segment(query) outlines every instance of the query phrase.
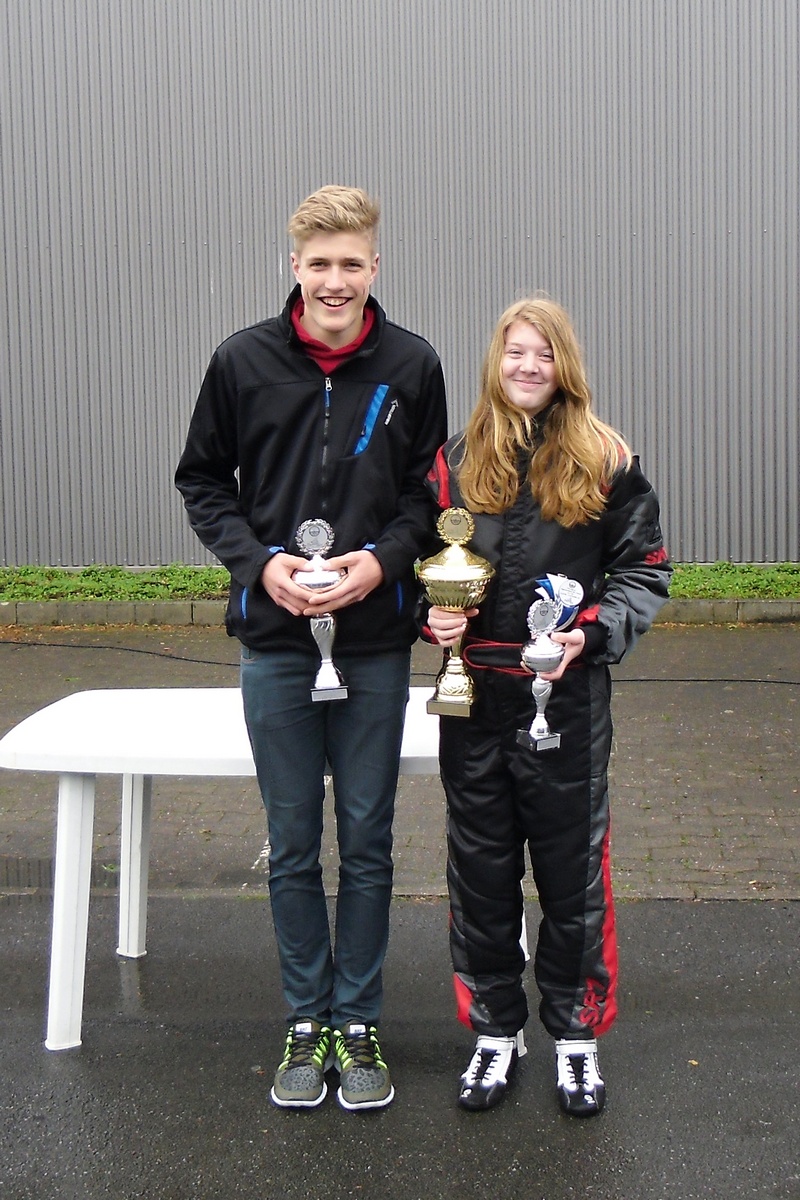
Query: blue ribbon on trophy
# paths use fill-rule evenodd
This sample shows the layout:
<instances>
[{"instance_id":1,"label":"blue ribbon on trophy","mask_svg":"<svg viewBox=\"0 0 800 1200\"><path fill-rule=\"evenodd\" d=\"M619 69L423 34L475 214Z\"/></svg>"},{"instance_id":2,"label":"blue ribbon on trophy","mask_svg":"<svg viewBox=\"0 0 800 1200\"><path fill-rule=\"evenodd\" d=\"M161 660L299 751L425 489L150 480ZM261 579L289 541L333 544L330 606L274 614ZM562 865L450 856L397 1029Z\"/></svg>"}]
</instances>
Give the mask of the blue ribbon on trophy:
<instances>
[{"instance_id":1,"label":"blue ribbon on trophy","mask_svg":"<svg viewBox=\"0 0 800 1200\"><path fill-rule=\"evenodd\" d=\"M325 520L313 519L302 522L295 535L296 543L301 552L310 559L312 569L294 572L292 577L295 582L312 591L323 591L335 585L346 572L330 569L323 556L333 546L334 536L331 526ZM346 699L349 691L332 659L332 651L335 634L335 617L329 613L323 613L309 619L312 634L320 654L321 661L311 693L313 701Z\"/></svg>"},{"instance_id":2,"label":"blue ribbon on trophy","mask_svg":"<svg viewBox=\"0 0 800 1200\"><path fill-rule=\"evenodd\" d=\"M561 734L552 731L546 719L545 710L552 691L552 683L540 678L539 672L551 672L557 669L566 652L564 646L552 640L550 634L565 630L575 619L584 594L582 586L578 582L560 574L549 574L536 580L535 599L528 611L527 623L531 638L522 648L521 662L523 666L534 674L531 688L536 707L535 715L529 729L517 731L517 743L535 752L560 748Z\"/></svg>"}]
</instances>

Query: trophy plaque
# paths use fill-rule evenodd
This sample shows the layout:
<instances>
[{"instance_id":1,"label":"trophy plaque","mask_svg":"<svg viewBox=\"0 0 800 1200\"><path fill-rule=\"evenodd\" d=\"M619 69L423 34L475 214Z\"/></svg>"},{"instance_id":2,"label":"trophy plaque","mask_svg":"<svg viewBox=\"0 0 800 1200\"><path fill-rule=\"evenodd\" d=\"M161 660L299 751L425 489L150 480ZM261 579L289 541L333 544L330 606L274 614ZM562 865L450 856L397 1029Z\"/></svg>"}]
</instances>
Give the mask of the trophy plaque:
<instances>
[{"instance_id":1,"label":"trophy plaque","mask_svg":"<svg viewBox=\"0 0 800 1200\"><path fill-rule=\"evenodd\" d=\"M297 530L295 540L300 552L310 559L311 570L295 571L292 577L294 582L313 591L323 591L335 585L343 575L343 571L330 569L322 555L332 548L334 540L333 530L326 521L318 519L304 521ZM328 612L309 618L312 634L320 654L321 662L311 691L312 701L320 701L346 699L349 691L332 659L332 652L335 633L335 617Z\"/></svg>"},{"instance_id":2,"label":"trophy plaque","mask_svg":"<svg viewBox=\"0 0 800 1200\"><path fill-rule=\"evenodd\" d=\"M446 545L444 549L421 564L418 573L428 599L433 605L452 612L462 612L479 604L484 597L487 585L496 572L487 561L468 550L465 545L474 534L474 520L467 510L460 508L448 508L441 513L437 522L437 531ZM443 667L437 679L434 694L427 704L428 713L448 716L469 717L474 696L474 686L461 657L462 637L448 650Z\"/></svg>"},{"instance_id":3,"label":"trophy plaque","mask_svg":"<svg viewBox=\"0 0 800 1200\"><path fill-rule=\"evenodd\" d=\"M521 662L524 667L535 674L531 686L536 708L535 716L529 729L517 731L517 743L533 751L541 751L560 748L561 734L552 731L545 717L545 710L552 691L552 682L540 679L539 672L551 672L557 669L565 653L564 646L551 640L550 634L567 628L574 619L583 596L583 589L579 583L564 576L549 574L537 581L536 593L538 597L528 610L527 623L531 638L522 648Z\"/></svg>"}]
</instances>

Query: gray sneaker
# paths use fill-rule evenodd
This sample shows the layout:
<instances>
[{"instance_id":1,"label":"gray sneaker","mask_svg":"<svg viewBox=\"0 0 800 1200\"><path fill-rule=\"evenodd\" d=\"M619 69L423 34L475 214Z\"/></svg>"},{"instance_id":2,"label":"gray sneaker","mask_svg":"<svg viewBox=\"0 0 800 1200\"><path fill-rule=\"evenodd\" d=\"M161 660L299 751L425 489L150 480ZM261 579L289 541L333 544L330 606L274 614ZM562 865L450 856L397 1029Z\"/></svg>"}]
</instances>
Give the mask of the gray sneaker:
<instances>
[{"instance_id":1,"label":"gray sneaker","mask_svg":"<svg viewBox=\"0 0 800 1200\"><path fill-rule=\"evenodd\" d=\"M283 1058L276 1073L270 1096L274 1104L280 1107L298 1108L315 1107L322 1103L327 1093L327 1088L324 1077L331 1046L331 1030L308 1018L296 1022L289 1028Z\"/></svg>"},{"instance_id":2,"label":"gray sneaker","mask_svg":"<svg viewBox=\"0 0 800 1200\"><path fill-rule=\"evenodd\" d=\"M394 1089L391 1083L388 1067L383 1059L378 1041L376 1028L360 1022L352 1021L344 1025L342 1030L333 1030L335 1064L340 1073L340 1086L337 1093L337 1101L345 1109L355 1111L379 1108L389 1105L394 1097Z\"/></svg>"}]
</instances>

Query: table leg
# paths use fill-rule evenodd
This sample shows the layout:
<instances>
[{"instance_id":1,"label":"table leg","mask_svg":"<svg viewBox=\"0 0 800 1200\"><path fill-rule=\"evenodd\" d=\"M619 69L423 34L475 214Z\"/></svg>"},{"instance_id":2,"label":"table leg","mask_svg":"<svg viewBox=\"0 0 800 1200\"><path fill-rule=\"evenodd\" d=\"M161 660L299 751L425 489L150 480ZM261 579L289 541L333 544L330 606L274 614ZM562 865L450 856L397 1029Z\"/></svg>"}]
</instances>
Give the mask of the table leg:
<instances>
[{"instance_id":1,"label":"table leg","mask_svg":"<svg viewBox=\"0 0 800 1200\"><path fill-rule=\"evenodd\" d=\"M525 913L523 910L520 943L524 956L526 962L530 961L530 956L527 931L527 926Z\"/></svg>"},{"instance_id":2,"label":"table leg","mask_svg":"<svg viewBox=\"0 0 800 1200\"><path fill-rule=\"evenodd\" d=\"M48 1050L61 1050L80 1046L88 928L95 790L95 776L66 773L60 776L59 786L48 1017L45 1045Z\"/></svg>"},{"instance_id":3,"label":"table leg","mask_svg":"<svg viewBox=\"0 0 800 1200\"><path fill-rule=\"evenodd\" d=\"M122 784L122 815L121 838L118 954L127 958L137 958L146 955L146 934L151 816L152 777L126 774Z\"/></svg>"}]
</instances>

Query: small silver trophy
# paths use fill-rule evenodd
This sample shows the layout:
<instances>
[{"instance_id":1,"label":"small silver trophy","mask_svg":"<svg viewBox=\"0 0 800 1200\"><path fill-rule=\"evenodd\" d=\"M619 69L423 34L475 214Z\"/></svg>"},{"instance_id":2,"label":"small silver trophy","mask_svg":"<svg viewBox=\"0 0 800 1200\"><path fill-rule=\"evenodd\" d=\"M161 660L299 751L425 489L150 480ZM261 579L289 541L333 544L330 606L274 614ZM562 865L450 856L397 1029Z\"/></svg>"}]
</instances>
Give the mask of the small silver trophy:
<instances>
[{"instance_id":1,"label":"small silver trophy","mask_svg":"<svg viewBox=\"0 0 800 1200\"><path fill-rule=\"evenodd\" d=\"M292 578L296 583L313 591L323 591L335 585L346 572L329 568L323 556L333 546L334 536L331 526L325 520L313 519L302 523L296 533L295 540L300 551L310 559L312 569L308 571L294 571ZM309 619L313 637L320 653L321 661L311 692L312 701L320 701L346 699L349 691L332 659L332 651L335 634L335 617L329 613L323 613Z\"/></svg>"},{"instance_id":2,"label":"small silver trophy","mask_svg":"<svg viewBox=\"0 0 800 1200\"><path fill-rule=\"evenodd\" d=\"M549 574L537 580L536 594L539 598L528 608L527 623L532 638L522 648L521 662L524 667L534 673L531 689L536 705L536 712L529 730L517 730L517 743L533 751L541 751L560 748L561 735L551 730L545 716L545 710L552 691L552 683L540 678L538 672L551 672L557 669L565 653L564 645L553 641L549 634L566 629L574 619L583 596L583 589L579 583L562 575Z\"/></svg>"}]
</instances>

